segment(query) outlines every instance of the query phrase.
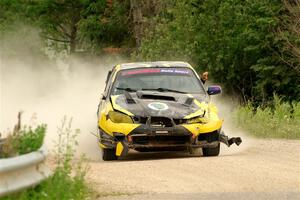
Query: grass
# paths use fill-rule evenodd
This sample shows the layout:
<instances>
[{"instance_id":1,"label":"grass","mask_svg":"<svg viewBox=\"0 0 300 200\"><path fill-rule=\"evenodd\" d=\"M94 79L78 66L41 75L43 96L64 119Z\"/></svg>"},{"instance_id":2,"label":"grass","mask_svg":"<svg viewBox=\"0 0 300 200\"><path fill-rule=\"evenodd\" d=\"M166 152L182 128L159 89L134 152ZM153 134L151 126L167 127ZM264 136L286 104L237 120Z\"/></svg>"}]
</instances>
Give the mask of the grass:
<instances>
[{"instance_id":1,"label":"grass","mask_svg":"<svg viewBox=\"0 0 300 200\"><path fill-rule=\"evenodd\" d=\"M85 183L84 179L84 175L78 175L78 174L73 177L69 174L68 175L64 169L56 169L54 175L36 187L26 190L23 192L11 195L3 198L3 200L51 200L55 199L64 200L71 200L69 199L77 200L88 199L90 191Z\"/></svg>"},{"instance_id":2,"label":"grass","mask_svg":"<svg viewBox=\"0 0 300 200\"><path fill-rule=\"evenodd\" d=\"M300 139L300 102L296 102L292 103L283 102L278 96L274 95L272 105L265 107L259 107L255 108L250 102L246 106L240 107L235 111L235 121L237 126L249 132L251 135L262 138L275 138L296 139Z\"/></svg>"},{"instance_id":3,"label":"grass","mask_svg":"<svg viewBox=\"0 0 300 200\"><path fill-rule=\"evenodd\" d=\"M42 145L43 143L46 131L46 125L44 124L40 125L39 125L34 129L30 127L25 127L16 135L17 145L17 150L18 154L24 154L38 150Z\"/></svg>"},{"instance_id":4,"label":"grass","mask_svg":"<svg viewBox=\"0 0 300 200\"><path fill-rule=\"evenodd\" d=\"M15 127L13 132L8 134L8 136L1 142L0 149L0 158L5 158L12 157L32 152L37 150L42 146L44 139L46 131L47 126L44 124L39 125L35 128L23 126L21 126L21 113L19 113L18 116L18 122Z\"/></svg>"},{"instance_id":5,"label":"grass","mask_svg":"<svg viewBox=\"0 0 300 200\"><path fill-rule=\"evenodd\" d=\"M80 131L71 129L72 119L68 119L64 116L60 127L58 127L58 133L59 137L58 141L56 145L55 155L56 161L56 168L53 175L49 178L37 186L33 188L28 189L22 192L4 197L2 200L51 200L55 199L64 200L77 200L88 199L92 196L92 192L87 185L85 178L86 173L88 169L88 166L83 164L84 158L80 159L80 161L75 161L74 158L75 149L78 144L76 139Z\"/></svg>"}]
</instances>

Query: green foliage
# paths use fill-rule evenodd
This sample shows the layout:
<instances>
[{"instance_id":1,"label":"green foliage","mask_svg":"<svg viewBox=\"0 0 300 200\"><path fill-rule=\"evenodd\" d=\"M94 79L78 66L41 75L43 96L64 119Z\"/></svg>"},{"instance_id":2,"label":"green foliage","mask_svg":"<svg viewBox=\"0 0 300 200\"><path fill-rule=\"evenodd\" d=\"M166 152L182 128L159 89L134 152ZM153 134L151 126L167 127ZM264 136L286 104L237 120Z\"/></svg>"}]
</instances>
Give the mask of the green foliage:
<instances>
[{"instance_id":1,"label":"green foliage","mask_svg":"<svg viewBox=\"0 0 300 200\"><path fill-rule=\"evenodd\" d=\"M106 4L102 5L102 7L97 6L96 3L90 3L84 14L84 18L79 23L80 32L79 34L81 39L86 45L90 45L94 49L101 47L113 45L114 46L130 45L132 38L130 34L129 25L129 21L128 14L130 5L128 0L115 0L111 6L105 6ZM100 16L99 13L103 13ZM106 3L106 1L103 2Z\"/></svg>"},{"instance_id":2,"label":"green foliage","mask_svg":"<svg viewBox=\"0 0 300 200\"><path fill-rule=\"evenodd\" d=\"M94 51L104 46L113 46L130 45L131 39L129 28L129 19L128 15L130 9L129 0L124 1L118 0L113 1L112 5L108 4L106 0L92 1L94 0L45 0L41 1L21 0L4 0L0 2L0 33L5 34L18 32L18 28L23 25L34 27L39 31L44 41L44 45L57 52L68 51L73 53L78 49L90 50Z\"/></svg>"},{"instance_id":3,"label":"green foliage","mask_svg":"<svg viewBox=\"0 0 300 200\"><path fill-rule=\"evenodd\" d=\"M74 130L71 128L72 122L72 118L68 120L66 116L62 119L61 124L61 125L62 126L58 127L58 140L56 144L55 145L56 149L55 153L56 159L56 163L58 168L63 170L70 174L72 169L72 160L74 157L74 153L76 152L76 148L78 145L77 138L80 133L79 129Z\"/></svg>"},{"instance_id":4,"label":"green foliage","mask_svg":"<svg viewBox=\"0 0 300 200\"><path fill-rule=\"evenodd\" d=\"M46 131L46 125L44 124L40 125L39 125L34 129L33 129L30 127L25 127L17 134L15 139L17 140L17 152L20 154L24 154L38 150L42 145L43 143Z\"/></svg>"},{"instance_id":5,"label":"green foliage","mask_svg":"<svg viewBox=\"0 0 300 200\"><path fill-rule=\"evenodd\" d=\"M24 20L23 19L24 15L23 14L21 11L25 9L25 7L23 3L22 5L22 0L1 0L0 3L0 33L4 33L2 32L5 31L13 29L14 26L16 21Z\"/></svg>"},{"instance_id":6,"label":"green foliage","mask_svg":"<svg viewBox=\"0 0 300 200\"><path fill-rule=\"evenodd\" d=\"M155 30L149 33L145 38L137 54L141 58L156 60L173 59L184 59L196 63L198 70L208 70L215 81L221 83L231 92L240 96L245 101L250 100L260 103L266 104L272 97L273 92L283 96L285 100L300 100L300 73L296 66L299 65L300 61L291 55L291 50L284 48L286 42L283 37L294 38L292 32L284 31L285 35L279 34L277 30L283 27L289 22L289 18L281 0L249 0L245 1L237 0L219 0L215 1L201 0L185 0L183 1L177 1L173 4L169 4L169 8L165 17L159 20Z\"/></svg>"},{"instance_id":7,"label":"green foliage","mask_svg":"<svg viewBox=\"0 0 300 200\"><path fill-rule=\"evenodd\" d=\"M195 37L196 34L195 29L195 25L193 19L191 6L187 3L192 1L176 1L176 3L168 1L169 6L167 10L163 11L160 15L160 18L154 18L156 25L155 30L147 30L146 33L148 32L143 40L142 46L134 56L139 59L146 60L178 60L182 59L191 61L194 57Z\"/></svg>"},{"instance_id":8,"label":"green foliage","mask_svg":"<svg viewBox=\"0 0 300 200\"><path fill-rule=\"evenodd\" d=\"M13 134L11 134L6 138L1 146L0 153L0 158L3 157L5 158L28 153L38 150L42 145L43 143L46 131L46 126L47 125L43 124L42 125L38 125L34 130L30 127L24 127L20 130Z\"/></svg>"},{"instance_id":9,"label":"green foliage","mask_svg":"<svg viewBox=\"0 0 300 200\"><path fill-rule=\"evenodd\" d=\"M14 194L3 198L3 200L46 200L60 199L61 200L71 200L69 199L80 200L88 198L89 190L84 181L84 176L79 176L72 177L64 171L60 169L55 171L54 175L33 189L29 189L24 192L18 194Z\"/></svg>"},{"instance_id":10,"label":"green foliage","mask_svg":"<svg viewBox=\"0 0 300 200\"><path fill-rule=\"evenodd\" d=\"M41 40L39 36L39 29L32 26L36 23L36 19L32 20L31 16L32 14L30 11L31 6L33 5L35 1L27 0L1 0L0 3L0 44L1 59L14 60L20 59L23 62L30 62L31 65L36 66L37 64L33 63L32 55L35 55L35 60L39 58L44 61L46 58L42 48L42 44Z\"/></svg>"},{"instance_id":11,"label":"green foliage","mask_svg":"<svg viewBox=\"0 0 300 200\"><path fill-rule=\"evenodd\" d=\"M35 200L51 200L55 199L64 200L71 200L69 199L78 200L86 199L92 194L85 181L85 176L88 169L86 165L83 164L84 156L80 161L74 162L74 155L77 144L77 140L76 139L80 131L71 129L72 119L68 119L64 117L61 125L58 129L58 133L59 139L56 145L56 149L55 153L56 157L56 168L53 175L49 178L37 186L20 193L11 195L3 198L3 200L26 200L30 199Z\"/></svg>"},{"instance_id":12,"label":"green foliage","mask_svg":"<svg viewBox=\"0 0 300 200\"><path fill-rule=\"evenodd\" d=\"M267 138L277 138L296 139L300 139L300 119L299 115L300 111L300 102L295 102L291 104L284 102L278 96L274 95L272 107L257 107L256 110L250 102L245 106L238 108L235 113L235 120L237 125L242 128L246 130L251 134L258 137Z\"/></svg>"},{"instance_id":13,"label":"green foliage","mask_svg":"<svg viewBox=\"0 0 300 200\"><path fill-rule=\"evenodd\" d=\"M104 47L112 46L117 47L132 47L142 36L142 45L133 55L134 60L186 60L195 65L198 71L208 70L214 81L224 85L228 93L237 94L245 104L248 100L255 102L255 106L260 104L267 105L272 98L273 92L280 95L287 101L300 100L300 66L299 13L300 5L299 0L292 1L284 0L184 0L146 1L142 2L144 8L136 10L140 12L139 22L133 20L132 10L134 1L126 0L114 0L112 4L105 0L45 0L41 1L21 0L1 0L0 5L0 32L11 36L13 32L22 33L21 37L29 41L23 45L15 45L37 48L32 39L24 36L31 35L25 29L21 29L18 23L35 26L40 31L46 45L57 51L68 51L72 53L79 49L95 53ZM11 49L9 45L5 45L6 38L1 35L0 40L4 53Z\"/></svg>"},{"instance_id":14,"label":"green foliage","mask_svg":"<svg viewBox=\"0 0 300 200\"><path fill-rule=\"evenodd\" d=\"M92 51L97 50L101 47L109 45L114 45L119 46L124 42L130 41L127 19L127 15L129 8L128 1L114 1L113 5L109 6L106 0L93 1L93 0L47 0L43 1L38 1L34 4L30 6L30 11L32 19L36 19L36 24L42 31L42 35L49 45L56 50L62 50L67 49L73 54L77 49L92 50Z\"/></svg>"}]
</instances>

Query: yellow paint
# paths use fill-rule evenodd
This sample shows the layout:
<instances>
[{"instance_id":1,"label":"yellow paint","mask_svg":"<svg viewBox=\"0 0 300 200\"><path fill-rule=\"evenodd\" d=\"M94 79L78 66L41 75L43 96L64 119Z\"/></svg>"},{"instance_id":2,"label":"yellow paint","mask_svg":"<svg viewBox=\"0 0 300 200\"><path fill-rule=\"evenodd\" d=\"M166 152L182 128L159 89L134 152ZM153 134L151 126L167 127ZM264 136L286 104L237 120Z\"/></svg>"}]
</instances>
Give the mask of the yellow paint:
<instances>
[{"instance_id":1,"label":"yellow paint","mask_svg":"<svg viewBox=\"0 0 300 200\"><path fill-rule=\"evenodd\" d=\"M184 117L184 119L190 119L195 117L200 116L204 114L204 110L200 109L195 112Z\"/></svg>"},{"instance_id":2,"label":"yellow paint","mask_svg":"<svg viewBox=\"0 0 300 200\"><path fill-rule=\"evenodd\" d=\"M118 95L113 95L115 96L111 96L111 98L113 106L114 109L124 113L130 116L134 116L134 114L133 114L120 106L116 103L117 96L118 97L120 96Z\"/></svg>"},{"instance_id":3,"label":"yellow paint","mask_svg":"<svg viewBox=\"0 0 300 200\"><path fill-rule=\"evenodd\" d=\"M197 99L194 99L194 103L199 107L199 110L184 117L184 119L191 119L191 118L203 115L205 110L207 110L208 106L207 107L207 103L203 102L200 103Z\"/></svg>"},{"instance_id":4,"label":"yellow paint","mask_svg":"<svg viewBox=\"0 0 300 200\"><path fill-rule=\"evenodd\" d=\"M216 105L212 104L214 103L209 103L208 108L209 106L210 111L213 112L218 113L218 109L217 109Z\"/></svg>"},{"instance_id":5,"label":"yellow paint","mask_svg":"<svg viewBox=\"0 0 300 200\"><path fill-rule=\"evenodd\" d=\"M222 125L223 121L219 119L218 114L218 110L215 105L210 103L208 104L204 102L200 102L196 99L194 99L194 103L200 108L196 112L188 115L183 118L186 119L190 119L204 114L204 111L206 111L205 117L209 119L208 123L204 124L203 123L187 124L181 125L184 127L190 131L190 132L196 136L200 134L214 131L220 129ZM113 123L110 119L106 120L106 117L109 111L117 110L129 116L135 116L132 113L115 103L118 95L114 95L116 96L111 96L112 104L108 102L106 106L101 110L99 119L98 124L101 129L109 135L113 136L113 132L124 133L122 134L127 135L135 129L140 126L140 124L122 123ZM121 155L124 148L120 142L117 145L116 155ZM114 70L113 81L115 80L117 72L121 71L121 66L117 65ZM199 76L194 69L187 63L187 67L193 70L196 75ZM100 148L106 148L104 145L99 143ZM188 94L186 95L193 98L194 95Z\"/></svg>"},{"instance_id":6,"label":"yellow paint","mask_svg":"<svg viewBox=\"0 0 300 200\"><path fill-rule=\"evenodd\" d=\"M124 148L121 142L118 142L116 148L116 156L121 156L122 152Z\"/></svg>"},{"instance_id":7,"label":"yellow paint","mask_svg":"<svg viewBox=\"0 0 300 200\"><path fill-rule=\"evenodd\" d=\"M105 129L103 129L105 132L111 135L113 135L113 132L124 133L122 134L127 135L133 130L139 126L140 126L140 124L136 124L120 123L113 123L109 118L106 122L105 127Z\"/></svg>"},{"instance_id":8,"label":"yellow paint","mask_svg":"<svg viewBox=\"0 0 300 200\"><path fill-rule=\"evenodd\" d=\"M112 83L115 81L116 75L118 71L120 71L121 68L120 65L119 63L118 66L117 64L114 70L115 71L112 78Z\"/></svg>"},{"instance_id":9,"label":"yellow paint","mask_svg":"<svg viewBox=\"0 0 300 200\"><path fill-rule=\"evenodd\" d=\"M98 143L100 148L103 149L108 148L100 142Z\"/></svg>"},{"instance_id":10,"label":"yellow paint","mask_svg":"<svg viewBox=\"0 0 300 200\"><path fill-rule=\"evenodd\" d=\"M127 135L133 130L139 126L141 125L139 124L119 123L115 123L110 120L111 119L106 120L106 117L109 111L113 111L113 109L110 103L108 103L105 108L100 113L100 117L98 123L99 127L105 132L110 135L113 136L113 132L124 133L122 134Z\"/></svg>"},{"instance_id":11,"label":"yellow paint","mask_svg":"<svg viewBox=\"0 0 300 200\"><path fill-rule=\"evenodd\" d=\"M219 121L210 121L209 123L205 124L199 124L201 123L193 124L187 124L181 125L184 127L189 130L192 134L196 136L202 133L206 133L216 131L214 130L218 130L222 127L223 121L221 120L217 120Z\"/></svg>"},{"instance_id":12,"label":"yellow paint","mask_svg":"<svg viewBox=\"0 0 300 200\"><path fill-rule=\"evenodd\" d=\"M210 103L208 105L208 116L211 120L215 121L219 120L218 114L218 110L216 106L214 104Z\"/></svg>"},{"instance_id":13,"label":"yellow paint","mask_svg":"<svg viewBox=\"0 0 300 200\"><path fill-rule=\"evenodd\" d=\"M168 63L162 63L162 66L165 67L170 67L172 66Z\"/></svg>"}]
</instances>

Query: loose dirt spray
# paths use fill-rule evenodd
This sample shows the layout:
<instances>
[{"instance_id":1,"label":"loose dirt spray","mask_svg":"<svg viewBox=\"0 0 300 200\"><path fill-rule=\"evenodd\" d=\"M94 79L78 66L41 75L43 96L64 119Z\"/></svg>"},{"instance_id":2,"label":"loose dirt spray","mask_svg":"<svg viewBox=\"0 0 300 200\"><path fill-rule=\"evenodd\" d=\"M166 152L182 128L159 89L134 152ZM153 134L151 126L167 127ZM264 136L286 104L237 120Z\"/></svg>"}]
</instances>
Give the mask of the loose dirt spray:
<instances>
[{"instance_id":1,"label":"loose dirt spray","mask_svg":"<svg viewBox=\"0 0 300 200\"><path fill-rule=\"evenodd\" d=\"M20 27L18 34L2 38L0 48L0 132L4 134L9 132L17 121L17 112L23 111L22 123L33 126L39 123L46 123L48 126L45 142L49 149L52 150L54 142L57 137L57 127L60 126L62 118L66 116L73 119L72 128L82 130L79 139L79 143L78 154L85 153L90 158L96 160L100 159L100 152L97 145L97 138L90 133L97 133L97 118L96 114L99 98L104 89L106 76L109 69L114 65L118 63L126 62L126 59L114 55L98 57L80 56L76 58L60 59L52 55L52 60L43 57L39 50L42 45L39 39L38 32L28 27ZM224 129L227 135L232 136L242 136L243 142L238 148L234 145L230 148L222 145L222 155L233 154L249 147L252 140L239 130L235 129L231 122L234 107L232 99L221 96L212 97L212 101L218 105L220 116L225 119L224 125Z\"/></svg>"},{"instance_id":2,"label":"loose dirt spray","mask_svg":"<svg viewBox=\"0 0 300 200\"><path fill-rule=\"evenodd\" d=\"M28 53L19 57L0 56L0 63L0 131L3 135L13 129L14 125L17 121L17 113L23 110L22 120L22 124L33 126L39 123L46 123L48 127L45 142L51 152L57 137L57 127L60 126L62 118L66 115L69 118L73 118L72 128L82 130L78 139L79 141L78 154L84 153L89 158L96 160L100 159L101 155L97 145L97 138L90 133L97 133L97 118L96 114L99 98L104 89L106 76L109 69L114 65L121 62L126 62L121 58L116 56L93 58L74 58L66 60L56 59L52 61L46 61L33 54Z\"/></svg>"},{"instance_id":3,"label":"loose dirt spray","mask_svg":"<svg viewBox=\"0 0 300 200\"><path fill-rule=\"evenodd\" d=\"M45 142L47 146L51 149L57 136L57 129L63 116L73 117L73 122L72 127L81 129L81 133L79 137L79 147L78 152L86 154L90 158L94 160L100 159L100 152L97 146L97 138L90 133L97 133L97 121L96 112L100 95L104 89L106 76L109 69L116 63L124 62L124 59L113 57L108 58L94 58L93 60L71 59L72 69L69 63L64 62L60 60L55 63L43 62L39 61L35 66L31 66L19 59L5 60L1 59L1 98L0 129L3 133L8 132L8 128L12 129L17 119L17 112L23 111L23 124L34 125L38 123L45 123L49 126ZM232 125L232 117L235 106L232 99L223 95L211 97L213 102L216 103L219 110L220 117L224 119L224 124L223 129L227 135L231 137L236 136L242 137L243 143L238 147L233 145L229 148L222 144L221 155L226 155L240 152L248 148L251 144L252 139L243 132Z\"/></svg>"},{"instance_id":4,"label":"loose dirt spray","mask_svg":"<svg viewBox=\"0 0 300 200\"><path fill-rule=\"evenodd\" d=\"M216 103L219 113L219 117L224 120L222 130L226 133L224 134L230 137L240 137L242 138L242 142L238 147L234 144L232 145L228 148L225 144L221 144L221 155L230 155L243 152L244 151L251 147L254 139L249 136L242 130L237 128L234 121L234 112L235 110L238 106L237 100L233 97L226 96L225 94L221 94L217 96L211 96L211 100L215 105Z\"/></svg>"}]
</instances>

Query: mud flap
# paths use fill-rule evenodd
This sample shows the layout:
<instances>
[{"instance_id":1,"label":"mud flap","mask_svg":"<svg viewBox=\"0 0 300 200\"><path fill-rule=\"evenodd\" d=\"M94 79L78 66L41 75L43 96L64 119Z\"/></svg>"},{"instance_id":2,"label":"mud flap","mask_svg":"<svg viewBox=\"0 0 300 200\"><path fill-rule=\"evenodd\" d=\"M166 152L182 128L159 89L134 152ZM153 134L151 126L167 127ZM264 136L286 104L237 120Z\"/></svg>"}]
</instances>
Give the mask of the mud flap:
<instances>
[{"instance_id":1,"label":"mud flap","mask_svg":"<svg viewBox=\"0 0 300 200\"><path fill-rule=\"evenodd\" d=\"M116 146L116 156L123 156L127 155L127 154L129 150L127 143L124 141L120 141L122 142L118 142Z\"/></svg>"},{"instance_id":2,"label":"mud flap","mask_svg":"<svg viewBox=\"0 0 300 200\"><path fill-rule=\"evenodd\" d=\"M221 131L220 136L220 142L221 142L225 144L229 147L234 143L238 146L242 143L242 139L239 137L235 137L229 138L228 135L227 137L223 131Z\"/></svg>"}]
</instances>

